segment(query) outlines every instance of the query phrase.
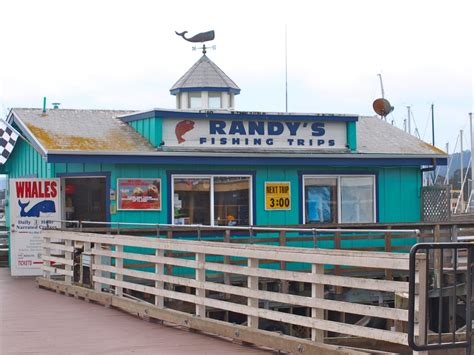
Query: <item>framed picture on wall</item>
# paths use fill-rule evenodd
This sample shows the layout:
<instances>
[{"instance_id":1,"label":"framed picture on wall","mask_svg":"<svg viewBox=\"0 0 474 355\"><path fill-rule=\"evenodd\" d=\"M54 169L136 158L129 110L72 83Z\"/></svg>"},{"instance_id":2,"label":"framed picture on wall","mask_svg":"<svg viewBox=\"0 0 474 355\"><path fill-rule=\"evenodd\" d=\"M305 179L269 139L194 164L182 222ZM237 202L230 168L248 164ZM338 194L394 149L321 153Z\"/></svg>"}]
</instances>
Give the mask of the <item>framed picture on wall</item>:
<instances>
[{"instance_id":1,"label":"framed picture on wall","mask_svg":"<svg viewBox=\"0 0 474 355\"><path fill-rule=\"evenodd\" d=\"M152 211L161 210L161 179L157 178L119 178L117 181L117 196L118 200L117 202L118 210L143 210Z\"/></svg>"}]
</instances>

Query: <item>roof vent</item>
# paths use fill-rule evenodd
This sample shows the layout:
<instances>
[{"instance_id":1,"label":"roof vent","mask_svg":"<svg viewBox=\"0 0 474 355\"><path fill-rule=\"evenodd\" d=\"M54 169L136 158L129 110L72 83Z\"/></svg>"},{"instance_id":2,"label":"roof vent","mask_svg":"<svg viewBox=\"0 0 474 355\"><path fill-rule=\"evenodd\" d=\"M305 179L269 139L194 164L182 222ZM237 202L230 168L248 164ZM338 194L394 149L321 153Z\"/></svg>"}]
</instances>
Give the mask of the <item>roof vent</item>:
<instances>
[{"instance_id":1,"label":"roof vent","mask_svg":"<svg viewBox=\"0 0 474 355\"><path fill-rule=\"evenodd\" d=\"M53 107L53 109L59 109L59 107L61 104L62 103L54 102L56 103L52 103Z\"/></svg>"}]
</instances>

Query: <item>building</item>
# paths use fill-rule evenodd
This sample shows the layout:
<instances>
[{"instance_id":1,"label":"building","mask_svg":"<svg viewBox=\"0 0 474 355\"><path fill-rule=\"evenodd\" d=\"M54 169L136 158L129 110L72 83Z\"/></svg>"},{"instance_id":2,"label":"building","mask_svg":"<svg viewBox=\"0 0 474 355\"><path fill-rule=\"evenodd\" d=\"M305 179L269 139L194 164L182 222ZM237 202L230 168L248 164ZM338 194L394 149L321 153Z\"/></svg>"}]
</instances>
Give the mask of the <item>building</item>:
<instances>
[{"instance_id":1,"label":"building","mask_svg":"<svg viewBox=\"0 0 474 355\"><path fill-rule=\"evenodd\" d=\"M204 54L169 90L176 98L176 109L154 109L143 112L132 111L13 108L6 119L29 141L19 140L11 156L2 169L11 178L61 178L61 212L63 219L160 223L222 225L285 225L335 223L420 222L420 193L422 182L422 167L447 164L445 153L376 117L361 117L357 115L250 112L237 111L235 101L241 89Z\"/></svg>"}]
</instances>

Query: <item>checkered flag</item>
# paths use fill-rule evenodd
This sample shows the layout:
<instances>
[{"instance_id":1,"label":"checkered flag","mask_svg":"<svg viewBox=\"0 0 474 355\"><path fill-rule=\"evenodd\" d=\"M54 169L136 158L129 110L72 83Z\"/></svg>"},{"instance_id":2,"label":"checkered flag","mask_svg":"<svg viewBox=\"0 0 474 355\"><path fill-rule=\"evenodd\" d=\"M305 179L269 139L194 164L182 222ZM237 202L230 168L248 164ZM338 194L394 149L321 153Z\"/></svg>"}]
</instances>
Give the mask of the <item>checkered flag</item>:
<instances>
[{"instance_id":1,"label":"checkered flag","mask_svg":"<svg viewBox=\"0 0 474 355\"><path fill-rule=\"evenodd\" d=\"M9 124L2 120L0 120L0 163L2 166L6 162L10 155L19 136L19 135Z\"/></svg>"}]
</instances>

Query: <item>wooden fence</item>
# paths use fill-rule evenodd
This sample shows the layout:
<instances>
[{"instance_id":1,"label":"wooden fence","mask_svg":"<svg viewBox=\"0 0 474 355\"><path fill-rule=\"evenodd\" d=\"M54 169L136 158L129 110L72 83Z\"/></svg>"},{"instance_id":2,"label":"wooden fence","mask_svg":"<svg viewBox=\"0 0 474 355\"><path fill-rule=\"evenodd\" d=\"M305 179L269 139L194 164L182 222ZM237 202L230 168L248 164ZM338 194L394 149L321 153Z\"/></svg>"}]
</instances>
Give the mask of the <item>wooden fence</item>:
<instances>
[{"instance_id":1,"label":"wooden fence","mask_svg":"<svg viewBox=\"0 0 474 355\"><path fill-rule=\"evenodd\" d=\"M37 280L41 286L90 299L130 311L197 329L281 350L305 353L322 349L328 353L336 351L333 345L323 344L328 333L360 337L398 344L407 345L407 334L402 331L379 329L327 319L327 311L331 311L387 319L395 323L408 322L408 310L358 303L353 303L325 298L326 290L335 287L403 294L408 292L408 282L385 279L331 275L327 274L327 270L335 266L341 268L349 267L404 271L409 269L408 255L400 253L318 249L263 245L223 243L121 235L109 235L59 230L44 231L43 256L43 277ZM75 248L84 249L83 256L91 254L90 267L93 272L93 289L88 289L74 284ZM311 340L277 334L259 329L262 319L311 329ZM309 295L292 294L286 286L274 291L259 289L260 279L273 279L310 285ZM427 280L424 272L417 273L416 312L422 315L426 312L424 300ZM245 320L239 325L209 318L211 310L221 310L241 315ZM304 315L265 308L265 301L308 309L310 314ZM152 272L127 268L125 264L126 259L150 263L154 265ZM149 296L153 304L130 299L126 296L133 291ZM188 305L187 312L168 309L165 304L173 301ZM309 272L289 271L291 263L307 264ZM187 268L193 272L179 276L169 272L172 267ZM232 285L232 275L239 275L247 280L244 286ZM426 259L421 254L417 261L417 270L425 270ZM281 267L274 269L262 264L261 260L271 260ZM417 334L425 334L421 324L416 327ZM216 274L223 274L223 278L211 278ZM138 251L123 251L131 246ZM180 292L175 286L183 287Z\"/></svg>"}]
</instances>

